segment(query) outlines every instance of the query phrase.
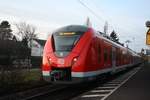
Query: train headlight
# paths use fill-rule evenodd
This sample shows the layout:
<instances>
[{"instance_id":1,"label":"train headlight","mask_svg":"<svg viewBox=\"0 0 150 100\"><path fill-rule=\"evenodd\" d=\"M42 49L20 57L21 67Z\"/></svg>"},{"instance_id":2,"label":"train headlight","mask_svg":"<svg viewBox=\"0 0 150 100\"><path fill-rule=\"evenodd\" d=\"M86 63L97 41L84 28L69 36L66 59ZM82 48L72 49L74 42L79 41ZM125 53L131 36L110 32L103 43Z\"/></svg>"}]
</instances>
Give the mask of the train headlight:
<instances>
[{"instance_id":1,"label":"train headlight","mask_svg":"<svg viewBox=\"0 0 150 100\"><path fill-rule=\"evenodd\" d=\"M75 58L74 57L73 62L76 62L77 60L77 58Z\"/></svg>"},{"instance_id":2,"label":"train headlight","mask_svg":"<svg viewBox=\"0 0 150 100\"><path fill-rule=\"evenodd\" d=\"M74 57L72 61L72 65L73 65L77 62L78 58L79 57Z\"/></svg>"},{"instance_id":3,"label":"train headlight","mask_svg":"<svg viewBox=\"0 0 150 100\"><path fill-rule=\"evenodd\" d=\"M53 60L49 57L47 57L47 58L49 65L51 64L51 60Z\"/></svg>"},{"instance_id":4,"label":"train headlight","mask_svg":"<svg viewBox=\"0 0 150 100\"><path fill-rule=\"evenodd\" d=\"M50 63L52 59L50 57L49 59Z\"/></svg>"}]
</instances>

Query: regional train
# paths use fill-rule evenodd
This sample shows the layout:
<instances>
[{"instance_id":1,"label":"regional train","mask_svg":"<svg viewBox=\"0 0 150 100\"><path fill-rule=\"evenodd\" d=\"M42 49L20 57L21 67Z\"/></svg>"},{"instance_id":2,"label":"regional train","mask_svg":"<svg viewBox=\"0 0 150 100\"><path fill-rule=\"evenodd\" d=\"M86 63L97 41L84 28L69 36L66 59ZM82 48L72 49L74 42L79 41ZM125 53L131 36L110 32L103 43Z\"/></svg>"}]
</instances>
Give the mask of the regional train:
<instances>
[{"instance_id":1,"label":"regional train","mask_svg":"<svg viewBox=\"0 0 150 100\"><path fill-rule=\"evenodd\" d=\"M130 49L108 39L98 32L93 29L93 28L81 25L69 25L58 29L52 33L52 35L48 38L44 48L43 57L42 69L42 73L44 80L51 82L82 82L92 80L105 73L112 73L110 74L116 73L129 67L131 67L141 62L140 57L137 53L136 53Z\"/></svg>"}]
</instances>

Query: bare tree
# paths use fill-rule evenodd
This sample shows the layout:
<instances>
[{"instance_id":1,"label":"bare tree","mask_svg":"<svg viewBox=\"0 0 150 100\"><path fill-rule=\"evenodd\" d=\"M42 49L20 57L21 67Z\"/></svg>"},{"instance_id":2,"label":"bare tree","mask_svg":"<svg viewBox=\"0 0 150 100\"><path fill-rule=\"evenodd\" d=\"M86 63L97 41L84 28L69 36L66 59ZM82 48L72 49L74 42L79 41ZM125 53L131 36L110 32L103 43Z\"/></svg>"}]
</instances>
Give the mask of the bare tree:
<instances>
[{"instance_id":1,"label":"bare tree","mask_svg":"<svg viewBox=\"0 0 150 100\"><path fill-rule=\"evenodd\" d=\"M29 47L32 48L32 40L35 38L37 38L37 34L35 34L35 30L36 30L35 26L28 24L24 22L19 22L21 23L15 24L18 30L17 34L21 37L23 42L27 45L29 44Z\"/></svg>"},{"instance_id":2,"label":"bare tree","mask_svg":"<svg viewBox=\"0 0 150 100\"><path fill-rule=\"evenodd\" d=\"M22 22L15 24L15 25L18 30L17 34L22 38L22 42L24 45L25 46L28 48L29 46L30 50L32 49L32 43L33 39L37 38L37 34L35 34L35 30L36 30L35 26L28 24L24 22ZM30 70L31 64L31 50L29 54L28 56L28 60L29 68Z\"/></svg>"}]
</instances>

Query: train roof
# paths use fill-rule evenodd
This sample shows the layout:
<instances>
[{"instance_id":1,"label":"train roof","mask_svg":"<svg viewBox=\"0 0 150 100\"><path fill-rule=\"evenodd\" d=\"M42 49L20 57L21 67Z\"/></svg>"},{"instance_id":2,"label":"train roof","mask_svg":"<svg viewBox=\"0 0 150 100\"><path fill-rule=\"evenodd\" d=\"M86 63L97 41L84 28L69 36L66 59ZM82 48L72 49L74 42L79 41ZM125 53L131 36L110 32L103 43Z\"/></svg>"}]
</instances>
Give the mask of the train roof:
<instances>
[{"instance_id":1,"label":"train roof","mask_svg":"<svg viewBox=\"0 0 150 100\"><path fill-rule=\"evenodd\" d=\"M109 39L105 37L101 34L98 33L100 32L96 32L96 35L106 41L112 44L113 46L123 48L127 48Z\"/></svg>"},{"instance_id":2,"label":"train roof","mask_svg":"<svg viewBox=\"0 0 150 100\"><path fill-rule=\"evenodd\" d=\"M78 32L78 34L84 34L84 32L85 32L90 28L84 25L68 25L63 27L62 27L54 31L53 34L57 35L58 34L64 32ZM115 42L105 37L101 34L99 33L101 32L95 32L97 36L103 39L109 43L110 43L114 46L120 48L121 48L130 52L131 53L133 53L131 54L137 56L137 53L132 50L130 50L130 49L123 46L122 45Z\"/></svg>"},{"instance_id":3,"label":"train roof","mask_svg":"<svg viewBox=\"0 0 150 100\"><path fill-rule=\"evenodd\" d=\"M134 56L139 56L139 57L141 56L136 53L136 52L129 48L123 46L107 38L100 34L98 34L99 32L96 34L101 38L108 42L109 43L110 43L114 46L120 48L121 48L128 51L129 52Z\"/></svg>"},{"instance_id":4,"label":"train roof","mask_svg":"<svg viewBox=\"0 0 150 100\"><path fill-rule=\"evenodd\" d=\"M67 25L69 26L65 26L58 29L53 32L53 34L56 34L62 32L82 32L83 33L87 31L88 29L89 28L83 25Z\"/></svg>"}]
</instances>

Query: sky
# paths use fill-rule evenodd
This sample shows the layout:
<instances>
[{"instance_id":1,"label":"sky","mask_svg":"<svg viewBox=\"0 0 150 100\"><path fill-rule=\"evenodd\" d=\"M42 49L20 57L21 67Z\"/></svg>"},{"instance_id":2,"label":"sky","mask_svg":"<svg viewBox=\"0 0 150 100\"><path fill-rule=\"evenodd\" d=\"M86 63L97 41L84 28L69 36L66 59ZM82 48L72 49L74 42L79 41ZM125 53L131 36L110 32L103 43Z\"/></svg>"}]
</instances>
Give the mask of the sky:
<instances>
[{"instance_id":1,"label":"sky","mask_svg":"<svg viewBox=\"0 0 150 100\"><path fill-rule=\"evenodd\" d=\"M12 28L14 33L17 32L15 25L16 23L25 22L32 25L36 27L36 34L37 32L39 38L43 39L47 39L48 35L52 33L55 29L60 28L60 27L72 24L84 25L86 21L87 17L89 17L93 28L99 31L103 31L103 28L106 21L108 22L108 34L110 34L112 30L116 30L115 31L119 37L120 41L124 44L127 39L131 41L132 42L128 44L130 48L139 52L143 47L144 49L148 48L145 44L145 38L147 30L145 26L145 22L150 19L150 14L149 10L150 8L149 3L150 5L150 0L0 0L0 22L4 20L6 20L10 22ZM81 4L81 2L85 4L87 6L86 7Z\"/></svg>"}]
</instances>

